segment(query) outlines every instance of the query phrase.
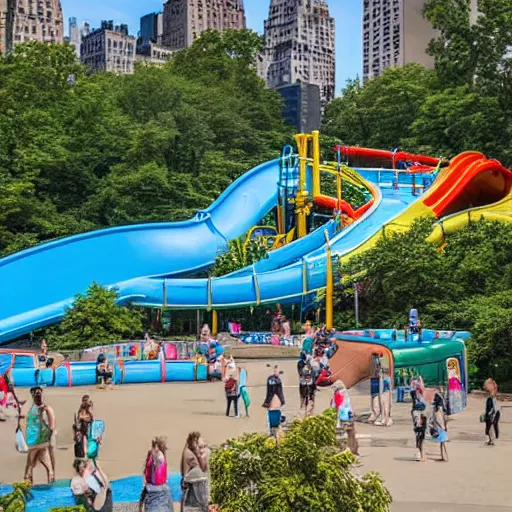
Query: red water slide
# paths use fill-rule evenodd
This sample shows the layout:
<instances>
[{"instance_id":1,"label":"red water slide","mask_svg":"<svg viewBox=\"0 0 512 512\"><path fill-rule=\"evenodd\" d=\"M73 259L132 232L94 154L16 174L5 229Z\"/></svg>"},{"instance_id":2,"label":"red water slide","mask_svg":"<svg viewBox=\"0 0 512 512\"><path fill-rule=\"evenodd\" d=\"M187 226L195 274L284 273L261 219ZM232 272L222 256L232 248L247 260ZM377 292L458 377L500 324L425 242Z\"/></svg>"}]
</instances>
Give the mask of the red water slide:
<instances>
[{"instance_id":1,"label":"red water slide","mask_svg":"<svg viewBox=\"0 0 512 512\"><path fill-rule=\"evenodd\" d=\"M439 218L443 216L470 208L494 203L506 196L512 187L512 172L496 160L487 159L483 154L475 152L468 152L460 155L451 161L450 166L439 185L424 197L424 204L432 209L435 215Z\"/></svg>"},{"instance_id":2,"label":"red water slide","mask_svg":"<svg viewBox=\"0 0 512 512\"><path fill-rule=\"evenodd\" d=\"M432 157L412 154L404 152L398 152L394 153L390 151L372 149L348 146L336 146L334 151L341 151L341 154L347 157L357 157L390 161L394 164L394 163L402 161L411 161L415 163L436 167L441 159Z\"/></svg>"},{"instance_id":3,"label":"red water slide","mask_svg":"<svg viewBox=\"0 0 512 512\"><path fill-rule=\"evenodd\" d=\"M323 195L319 195L314 198L314 201L318 206L334 210L340 210L354 220L356 220L369 210L374 203L374 199L372 199L358 209L354 210L350 204L343 200L340 202L335 198Z\"/></svg>"}]
</instances>

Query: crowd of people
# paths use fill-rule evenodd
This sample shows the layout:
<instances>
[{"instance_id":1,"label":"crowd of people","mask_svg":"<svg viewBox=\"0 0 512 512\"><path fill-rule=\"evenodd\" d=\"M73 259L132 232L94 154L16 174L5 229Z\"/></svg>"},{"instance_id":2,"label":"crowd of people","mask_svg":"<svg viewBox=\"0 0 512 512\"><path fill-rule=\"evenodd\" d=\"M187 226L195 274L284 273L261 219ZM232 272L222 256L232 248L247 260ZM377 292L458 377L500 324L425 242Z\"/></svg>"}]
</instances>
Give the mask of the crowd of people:
<instances>
[{"instance_id":1,"label":"crowd of people","mask_svg":"<svg viewBox=\"0 0 512 512\"><path fill-rule=\"evenodd\" d=\"M336 429L348 440L346 445L356 456L359 451L355 430L355 416L349 391L341 380L333 378L328 363L338 350L335 335L324 328L315 328L308 322L297 367L299 386L300 416L305 419L315 414L315 399L318 389L332 389L331 407L336 410ZM104 422L95 418L93 402L87 393L82 398L72 424L74 447L74 476L71 481L71 489L76 502L88 511L109 512L113 510L113 499L110 481L98 461L105 428ZM25 406L25 402L19 402L8 376L4 375L0 381L0 405L10 398L19 410L16 444L18 450L27 454L24 478L31 485L34 469L40 464L45 469L49 485L55 481L56 420L54 410L45 401L44 388L38 385L30 389L31 402ZM440 460L448 461L448 411L443 387L438 387L428 400L427 390L420 374L414 371L394 378L400 391L397 397L399 402L405 401L404 388L410 389L411 413L416 449L416 461L426 462L425 441L428 437L439 445ZM208 470L210 451L199 432L192 432L187 438L180 463L182 495L181 512L211 511ZM226 400L226 416L240 417L243 411L248 418L250 402L246 370L238 366L233 357L226 358L205 324L201 339L206 349L196 356L204 357L223 383ZM164 512L173 510L171 490L168 484L167 461L167 440L163 437L155 437L146 456L143 472L143 486L140 498L141 510L148 512ZM278 365L267 365L272 371L267 379L265 399L262 405L267 411L268 433L279 440L286 422L284 408L286 404L282 378L283 372ZM372 391L372 411L368 422L391 426L389 413L384 402L391 399L391 380L386 388L386 373L380 354L373 354L375 375L369 380L378 382L378 412L375 405L377 395ZM494 380L488 379L483 387L489 394L480 421L485 424L485 434L491 447L499 438L501 413L497 397L498 387ZM112 382L112 374L104 354L98 354L96 374L106 385ZM244 410L240 411L240 399ZM46 365L47 358L40 361Z\"/></svg>"},{"instance_id":2,"label":"crowd of people","mask_svg":"<svg viewBox=\"0 0 512 512\"><path fill-rule=\"evenodd\" d=\"M82 505L87 512L113 512L113 496L110 480L98 461L99 451L103 439L104 425L102 421L94 418L93 404L89 395L84 395L73 421L74 456L73 469L74 474L69 485L77 505ZM55 481L56 418L53 408L45 402L43 387L35 386L30 391L32 401L26 411L22 411L19 417L23 424L23 441L17 444L17 450L27 454L27 459L24 478L27 483L32 484L34 470L40 463L46 471L48 485ZM188 436L183 452L180 466L182 491L181 512L207 512L216 509L210 505L209 480L208 478L210 451L199 432L193 432ZM167 443L165 437L155 437L146 456L143 471L143 485L140 497L140 508L146 512L173 512L173 499L168 482Z\"/></svg>"}]
</instances>

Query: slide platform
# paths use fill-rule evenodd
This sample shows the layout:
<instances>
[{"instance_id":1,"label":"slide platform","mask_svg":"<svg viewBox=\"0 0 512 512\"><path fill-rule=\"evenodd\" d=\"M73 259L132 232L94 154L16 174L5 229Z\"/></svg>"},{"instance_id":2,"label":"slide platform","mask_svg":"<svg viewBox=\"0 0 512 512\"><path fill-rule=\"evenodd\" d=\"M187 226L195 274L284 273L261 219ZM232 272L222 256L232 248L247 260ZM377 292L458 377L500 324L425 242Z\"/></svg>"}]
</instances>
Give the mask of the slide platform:
<instances>
[{"instance_id":1,"label":"slide platform","mask_svg":"<svg viewBox=\"0 0 512 512\"><path fill-rule=\"evenodd\" d=\"M205 269L212 265L219 254L226 251L228 242L243 235L273 208L276 202L280 163L279 159L262 164L236 180L208 209L197 213L193 219L183 222L134 225L96 231L56 240L0 259L0 281L2 285L0 297L0 343L10 340L37 329L59 321L77 293L83 293L93 281L106 286L113 285L130 279L144 277L182 275Z\"/></svg>"}]
</instances>

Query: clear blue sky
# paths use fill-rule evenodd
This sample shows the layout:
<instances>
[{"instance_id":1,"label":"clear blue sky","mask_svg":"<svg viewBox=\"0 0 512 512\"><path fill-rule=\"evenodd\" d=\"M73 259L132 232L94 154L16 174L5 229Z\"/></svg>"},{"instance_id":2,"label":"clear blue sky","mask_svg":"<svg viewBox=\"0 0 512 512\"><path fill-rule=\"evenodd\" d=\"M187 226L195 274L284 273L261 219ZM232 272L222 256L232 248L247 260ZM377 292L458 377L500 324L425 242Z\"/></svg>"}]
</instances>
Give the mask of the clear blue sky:
<instances>
[{"instance_id":1,"label":"clear blue sky","mask_svg":"<svg viewBox=\"0 0 512 512\"><path fill-rule=\"evenodd\" d=\"M362 64L362 53L361 20L362 0L328 0L331 13L336 19L337 33L337 94L341 89L347 80L361 74ZM93 27L97 27L102 19L113 20L117 23L127 23L131 33L135 35L139 29L139 20L142 15L162 9L163 0L62 0L65 19L76 17L79 22L88 21ZM270 0L245 0L246 13L248 26L259 33L263 32L263 20L267 17Z\"/></svg>"}]
</instances>

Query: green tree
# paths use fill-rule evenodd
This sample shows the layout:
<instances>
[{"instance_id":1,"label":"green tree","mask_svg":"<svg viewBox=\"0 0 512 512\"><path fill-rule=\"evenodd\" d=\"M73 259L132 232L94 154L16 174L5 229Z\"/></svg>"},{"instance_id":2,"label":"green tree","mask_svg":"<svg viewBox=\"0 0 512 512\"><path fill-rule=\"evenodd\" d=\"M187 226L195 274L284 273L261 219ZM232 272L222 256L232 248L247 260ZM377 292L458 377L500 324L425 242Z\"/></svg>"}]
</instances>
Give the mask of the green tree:
<instances>
[{"instance_id":1,"label":"green tree","mask_svg":"<svg viewBox=\"0 0 512 512\"><path fill-rule=\"evenodd\" d=\"M29 43L17 46L13 53L0 59L0 256L55 238L103 227L136 222L181 220L208 206L235 179L259 163L276 157L291 134L281 118L282 101L275 91L267 90L255 71L255 60L261 46L261 38L251 31L207 32L164 67L138 66L134 75L87 74L69 46Z\"/></svg>"},{"instance_id":2,"label":"green tree","mask_svg":"<svg viewBox=\"0 0 512 512\"><path fill-rule=\"evenodd\" d=\"M82 349L93 346L120 341L125 337L141 335L142 327L142 321L140 312L117 304L119 297L117 290L103 287L93 282L84 295L77 293L72 307L68 308L61 323L50 335L52 345L56 350L69 349Z\"/></svg>"},{"instance_id":3,"label":"green tree","mask_svg":"<svg viewBox=\"0 0 512 512\"><path fill-rule=\"evenodd\" d=\"M212 276L219 277L236 271L244 268L258 261L267 257L267 249L260 240L254 239L247 242L242 238L240 238L229 242L229 250L224 254L218 256L211 271Z\"/></svg>"},{"instance_id":4,"label":"green tree","mask_svg":"<svg viewBox=\"0 0 512 512\"><path fill-rule=\"evenodd\" d=\"M327 107L323 128L325 134L341 139L344 144L391 149L400 145L401 141L410 136L412 123L416 120L420 108L431 90L435 77L434 73L417 64L410 64L401 68L389 68L379 77L370 79L363 85L357 80L351 81L343 91L341 98L336 99Z\"/></svg>"},{"instance_id":5,"label":"green tree","mask_svg":"<svg viewBox=\"0 0 512 512\"><path fill-rule=\"evenodd\" d=\"M512 252L512 224L483 221L475 222L449 237L443 251L425 241L432 222L427 219L416 224L411 230L404 233L390 234L377 243L376 247L351 260L340 269L343 276L354 276L352 280L345 281L345 289L339 296L339 321L346 322L353 309L352 281L358 281L360 288L360 315L362 324L367 327L401 328L406 324L408 309L415 307L419 309L423 325L430 328L471 331L472 337L468 345L470 362L477 371L475 376L481 381L490 376L496 378L505 389L512 389L512 350L511 328L512 266L509 256ZM341 327L349 327L344 323Z\"/></svg>"},{"instance_id":6,"label":"green tree","mask_svg":"<svg viewBox=\"0 0 512 512\"><path fill-rule=\"evenodd\" d=\"M391 497L379 475L374 473L367 474L362 477L356 476L352 468L357 459L347 451L340 453L336 444L335 431L336 418L332 410L321 415L294 423L281 442L277 443L274 439L261 434L249 434L229 441L214 451L211 461L212 499L224 512L284 512L301 510L315 512L335 512L348 511L383 512L389 510Z\"/></svg>"},{"instance_id":7,"label":"green tree","mask_svg":"<svg viewBox=\"0 0 512 512\"><path fill-rule=\"evenodd\" d=\"M441 155L450 157L467 150L478 150L492 157L500 159L505 164L512 164L512 152L509 147L512 140L509 125L510 120L500 106L498 98L494 96L487 96L467 85L445 89L430 95L426 98L411 126L411 138L404 140L404 144L410 148L428 154Z\"/></svg>"}]
</instances>

